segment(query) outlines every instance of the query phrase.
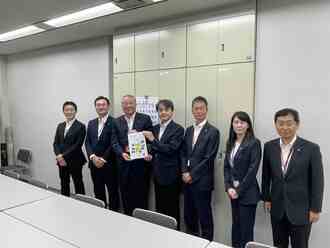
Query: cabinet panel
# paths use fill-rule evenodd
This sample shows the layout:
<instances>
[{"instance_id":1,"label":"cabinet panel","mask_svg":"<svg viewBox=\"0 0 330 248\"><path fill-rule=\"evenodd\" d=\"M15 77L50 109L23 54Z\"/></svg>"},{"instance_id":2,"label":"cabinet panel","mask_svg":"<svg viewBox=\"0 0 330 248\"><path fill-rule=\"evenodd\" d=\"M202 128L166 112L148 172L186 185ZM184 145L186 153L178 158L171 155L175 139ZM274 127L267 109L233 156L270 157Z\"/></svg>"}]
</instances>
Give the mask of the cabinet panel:
<instances>
[{"instance_id":1,"label":"cabinet panel","mask_svg":"<svg viewBox=\"0 0 330 248\"><path fill-rule=\"evenodd\" d=\"M113 100L114 116L118 116L122 113L121 104L121 97L128 94L133 95L135 94L134 85L134 73L123 73L121 74L116 74L114 75L113 86Z\"/></svg>"},{"instance_id":2,"label":"cabinet panel","mask_svg":"<svg viewBox=\"0 0 330 248\"><path fill-rule=\"evenodd\" d=\"M149 71L145 72L136 72L135 76L136 96L154 96L158 97L159 95L159 71Z\"/></svg>"},{"instance_id":3,"label":"cabinet panel","mask_svg":"<svg viewBox=\"0 0 330 248\"><path fill-rule=\"evenodd\" d=\"M218 62L221 64L225 63L244 62L254 60L255 46L255 15L246 15L225 19L220 21L220 47L221 45L219 60Z\"/></svg>"},{"instance_id":4,"label":"cabinet panel","mask_svg":"<svg viewBox=\"0 0 330 248\"><path fill-rule=\"evenodd\" d=\"M131 72L134 70L134 39L133 34L129 36L120 37L115 37L113 41L113 61L114 73Z\"/></svg>"},{"instance_id":5,"label":"cabinet panel","mask_svg":"<svg viewBox=\"0 0 330 248\"><path fill-rule=\"evenodd\" d=\"M172 28L160 31L160 49L159 53L160 59L160 68L162 69L182 67L186 66L186 26L182 26L178 27Z\"/></svg>"},{"instance_id":6,"label":"cabinet panel","mask_svg":"<svg viewBox=\"0 0 330 248\"><path fill-rule=\"evenodd\" d=\"M135 36L135 55L136 71L151 70L159 69L159 32L148 32L150 33L146 33L140 34Z\"/></svg>"},{"instance_id":7,"label":"cabinet panel","mask_svg":"<svg viewBox=\"0 0 330 248\"><path fill-rule=\"evenodd\" d=\"M186 90L185 86L186 76L185 69L170 69L172 70L160 71L159 92L159 99L169 99L173 101L175 111L174 120L178 123L185 127L185 123L186 103L185 104L186 96Z\"/></svg>"}]
</instances>

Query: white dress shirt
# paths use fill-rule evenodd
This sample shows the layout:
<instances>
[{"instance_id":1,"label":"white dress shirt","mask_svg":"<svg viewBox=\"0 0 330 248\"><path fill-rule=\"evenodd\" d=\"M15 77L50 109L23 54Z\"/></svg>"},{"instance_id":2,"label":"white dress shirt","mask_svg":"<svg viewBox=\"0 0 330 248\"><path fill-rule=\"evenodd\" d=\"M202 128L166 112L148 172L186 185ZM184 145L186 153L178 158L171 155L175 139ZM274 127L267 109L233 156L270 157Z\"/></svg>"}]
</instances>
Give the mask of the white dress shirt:
<instances>
[{"instance_id":1,"label":"white dress shirt","mask_svg":"<svg viewBox=\"0 0 330 248\"><path fill-rule=\"evenodd\" d=\"M128 130L131 131L133 129L135 117L136 115L136 111L132 116L128 117L125 115L124 117L126 121L128 126Z\"/></svg>"},{"instance_id":2,"label":"white dress shirt","mask_svg":"<svg viewBox=\"0 0 330 248\"><path fill-rule=\"evenodd\" d=\"M172 120L172 119L169 120L164 123L162 123L161 122L160 127L159 133L158 140L160 140L164 133L167 127L170 123Z\"/></svg>"},{"instance_id":3,"label":"white dress shirt","mask_svg":"<svg viewBox=\"0 0 330 248\"><path fill-rule=\"evenodd\" d=\"M284 174L287 172L288 166L290 162L293 152L293 145L295 142L297 138L297 136L295 136L289 144L284 144L284 143L281 138L280 140L281 154L281 156L282 170Z\"/></svg>"},{"instance_id":4,"label":"white dress shirt","mask_svg":"<svg viewBox=\"0 0 330 248\"><path fill-rule=\"evenodd\" d=\"M205 119L205 120L198 124L199 125L195 124L194 125L194 130L193 143L192 146L193 144L193 148L196 143L202 129L205 125L207 121L207 119Z\"/></svg>"},{"instance_id":5,"label":"white dress shirt","mask_svg":"<svg viewBox=\"0 0 330 248\"><path fill-rule=\"evenodd\" d=\"M98 139L102 133L104 126L109 116L109 114L107 114L107 115L101 118L99 116L98 121Z\"/></svg>"},{"instance_id":6,"label":"white dress shirt","mask_svg":"<svg viewBox=\"0 0 330 248\"><path fill-rule=\"evenodd\" d=\"M235 145L232 150L230 156L230 163L231 167L234 167L234 163L233 163L238 150L241 144L242 143L236 142L235 141Z\"/></svg>"},{"instance_id":7,"label":"white dress shirt","mask_svg":"<svg viewBox=\"0 0 330 248\"><path fill-rule=\"evenodd\" d=\"M64 132L64 137L66 137L66 135L71 127L75 121L76 119L75 118L69 121L66 120L66 124Z\"/></svg>"}]
</instances>

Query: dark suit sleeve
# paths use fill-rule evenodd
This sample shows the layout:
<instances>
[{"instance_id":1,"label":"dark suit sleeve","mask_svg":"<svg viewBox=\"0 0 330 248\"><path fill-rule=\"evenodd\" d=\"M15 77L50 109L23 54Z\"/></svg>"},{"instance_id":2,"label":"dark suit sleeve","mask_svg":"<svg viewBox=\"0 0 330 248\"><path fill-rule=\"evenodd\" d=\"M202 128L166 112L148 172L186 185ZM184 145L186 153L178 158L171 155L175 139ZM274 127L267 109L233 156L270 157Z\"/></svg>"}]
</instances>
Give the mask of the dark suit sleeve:
<instances>
[{"instance_id":1,"label":"dark suit sleeve","mask_svg":"<svg viewBox=\"0 0 330 248\"><path fill-rule=\"evenodd\" d=\"M260 140L255 140L251 145L250 150L251 148L250 160L249 167L247 173L244 178L240 184L239 188L237 189L240 196L244 195L244 194L248 189L252 183L256 180L256 176L260 165L261 157L261 145L259 141Z\"/></svg>"},{"instance_id":2,"label":"dark suit sleeve","mask_svg":"<svg viewBox=\"0 0 330 248\"><path fill-rule=\"evenodd\" d=\"M186 142L187 136L187 130L186 130L183 140L183 141L180 151L181 168L181 172L183 173L188 172L188 168L187 163L188 159L187 158L187 146L185 140Z\"/></svg>"},{"instance_id":3,"label":"dark suit sleeve","mask_svg":"<svg viewBox=\"0 0 330 248\"><path fill-rule=\"evenodd\" d=\"M113 150L119 158L120 157L121 157L123 152L124 152L122 147L121 146L119 142L119 132L120 132L119 128L120 128L118 123L116 119L113 123L113 126L111 140L111 145Z\"/></svg>"},{"instance_id":4,"label":"dark suit sleeve","mask_svg":"<svg viewBox=\"0 0 330 248\"><path fill-rule=\"evenodd\" d=\"M79 133L77 133L77 137L74 144L68 148L64 153L63 151L63 156L66 161L71 154L71 153L75 152L77 149L81 149L81 148L84 143L85 138L86 134L86 130L85 125L81 124L80 127Z\"/></svg>"},{"instance_id":5,"label":"dark suit sleeve","mask_svg":"<svg viewBox=\"0 0 330 248\"><path fill-rule=\"evenodd\" d=\"M110 136L111 142L109 146L104 153L102 157L105 161L110 162L112 153L113 153L113 148L112 144L113 132L115 131L114 126L114 120L113 120L110 125L111 134Z\"/></svg>"},{"instance_id":6,"label":"dark suit sleeve","mask_svg":"<svg viewBox=\"0 0 330 248\"><path fill-rule=\"evenodd\" d=\"M220 139L220 135L219 130L215 129L214 133L210 134L210 139L207 145L207 147L203 160L198 164L191 169L190 174L192 178L193 182L199 180L200 176L204 173L201 172L205 169L205 166L208 166L210 162L213 163L216 157L218 151Z\"/></svg>"},{"instance_id":7,"label":"dark suit sleeve","mask_svg":"<svg viewBox=\"0 0 330 248\"><path fill-rule=\"evenodd\" d=\"M88 161L90 157L93 153L93 149L92 151L90 136L91 122L89 122L88 125L87 129L87 133L85 141L85 146L88 158Z\"/></svg>"},{"instance_id":8,"label":"dark suit sleeve","mask_svg":"<svg viewBox=\"0 0 330 248\"><path fill-rule=\"evenodd\" d=\"M148 131L153 132L153 128L152 121L149 115L146 115L146 119L145 128L144 126L143 131ZM147 145L147 149L149 153L152 150L151 143L147 140L146 139Z\"/></svg>"},{"instance_id":9,"label":"dark suit sleeve","mask_svg":"<svg viewBox=\"0 0 330 248\"><path fill-rule=\"evenodd\" d=\"M227 152L226 153L224 161L224 175L225 191L226 191L230 188L232 187L232 181L231 168L229 160L229 156Z\"/></svg>"},{"instance_id":10,"label":"dark suit sleeve","mask_svg":"<svg viewBox=\"0 0 330 248\"><path fill-rule=\"evenodd\" d=\"M313 150L310 165L310 191L311 195L310 200L310 210L317 213L321 212L322 208L323 195L324 191L324 175L322 162L322 158L319 146L317 145L316 144Z\"/></svg>"},{"instance_id":11,"label":"dark suit sleeve","mask_svg":"<svg viewBox=\"0 0 330 248\"><path fill-rule=\"evenodd\" d=\"M56 129L55 138L54 137L53 148L54 152L56 156L60 154L61 154L61 152L59 146L59 130L60 124L59 124Z\"/></svg>"},{"instance_id":12,"label":"dark suit sleeve","mask_svg":"<svg viewBox=\"0 0 330 248\"><path fill-rule=\"evenodd\" d=\"M165 154L169 156L173 155L172 154L180 149L182 142L184 133L184 129L180 127L181 128L177 128L174 134L171 138L171 139L167 144L161 143L158 139L154 139L154 140L151 144L152 151L154 151Z\"/></svg>"},{"instance_id":13,"label":"dark suit sleeve","mask_svg":"<svg viewBox=\"0 0 330 248\"><path fill-rule=\"evenodd\" d=\"M265 144L264 149L263 163L262 172L262 197L263 201L271 201L270 193L271 183L271 173L270 162L269 157L268 144Z\"/></svg>"}]
</instances>

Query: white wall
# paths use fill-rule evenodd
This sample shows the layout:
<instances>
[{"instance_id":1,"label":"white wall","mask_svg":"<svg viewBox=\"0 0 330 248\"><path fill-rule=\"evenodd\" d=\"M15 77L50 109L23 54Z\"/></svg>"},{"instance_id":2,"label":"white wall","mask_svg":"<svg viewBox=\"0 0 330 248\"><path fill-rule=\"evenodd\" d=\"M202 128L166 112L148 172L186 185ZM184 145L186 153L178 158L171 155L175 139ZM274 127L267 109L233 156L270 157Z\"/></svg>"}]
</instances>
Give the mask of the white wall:
<instances>
[{"instance_id":1,"label":"white wall","mask_svg":"<svg viewBox=\"0 0 330 248\"><path fill-rule=\"evenodd\" d=\"M33 161L31 167L32 175L52 185L59 187L59 179L52 148L52 144L57 123L63 120L62 105L65 100L72 100L78 104L78 118L85 123L96 116L93 103L96 96L103 95L109 95L109 39L99 39L39 50L9 57L7 68L9 85L8 86L11 119L14 131L14 144L16 150L23 147L33 150ZM89 169L85 165L84 176L88 194L92 191Z\"/></svg>"},{"instance_id":2,"label":"white wall","mask_svg":"<svg viewBox=\"0 0 330 248\"><path fill-rule=\"evenodd\" d=\"M5 137L4 136L4 130L9 124L9 120L7 92L7 88L6 71L6 66L7 62L5 57L0 57L0 141L3 142Z\"/></svg>"},{"instance_id":3,"label":"white wall","mask_svg":"<svg viewBox=\"0 0 330 248\"><path fill-rule=\"evenodd\" d=\"M300 135L320 144L323 157L325 176L325 191L323 209L320 222L312 227L311 247L327 247L330 243L329 229L330 225L329 205L330 207L329 179L330 171L328 167L330 160L330 146L329 142L330 124L330 116L328 112L330 104L330 82L329 57L330 31L329 24L330 2L326 0L313 1L303 0L260 0L258 8L258 34L257 57L256 92L256 122L257 134L264 141L276 136L273 126L273 116L275 111L284 107L294 107L301 113L301 126ZM261 209L258 214L257 239L267 241L270 237L270 227L268 218Z\"/></svg>"}]
</instances>

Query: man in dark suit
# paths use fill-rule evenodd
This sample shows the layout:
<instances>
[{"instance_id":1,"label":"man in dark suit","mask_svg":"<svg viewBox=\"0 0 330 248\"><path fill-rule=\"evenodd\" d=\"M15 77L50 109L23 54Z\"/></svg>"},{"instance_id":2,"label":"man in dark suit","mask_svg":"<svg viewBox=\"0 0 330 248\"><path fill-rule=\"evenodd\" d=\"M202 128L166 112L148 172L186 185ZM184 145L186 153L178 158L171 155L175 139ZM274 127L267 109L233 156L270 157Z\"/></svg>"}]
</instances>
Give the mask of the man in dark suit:
<instances>
[{"instance_id":1,"label":"man in dark suit","mask_svg":"<svg viewBox=\"0 0 330 248\"><path fill-rule=\"evenodd\" d=\"M124 113L125 114L116 119L114 127L113 144L114 151L117 155L119 164L119 179L121 196L125 214L132 215L134 209L139 208L148 209L148 200L150 177L150 164L151 156L149 155L144 159L130 160L128 144L128 133L133 132L152 131L152 122L150 116L136 112L136 100L134 96L130 95L127 95L122 98L122 108Z\"/></svg>"},{"instance_id":2,"label":"man in dark suit","mask_svg":"<svg viewBox=\"0 0 330 248\"><path fill-rule=\"evenodd\" d=\"M220 135L219 130L207 122L207 115L208 105L207 101L204 97L198 96L192 102L192 111L195 121L194 125L189 127L186 131L182 148L181 162L182 170L182 177L184 184L184 217L188 232L195 235L199 236L199 223L201 227L201 237L209 240L213 240L213 236L214 230L212 210L211 205L212 191L214 188L214 165L220 141Z\"/></svg>"},{"instance_id":3,"label":"man in dark suit","mask_svg":"<svg viewBox=\"0 0 330 248\"><path fill-rule=\"evenodd\" d=\"M151 141L151 153L153 157L152 163L153 165L153 171L155 191L156 207L157 212L158 212L174 217L177 221L179 229L180 223L180 207L179 209L181 179L180 172L180 150L184 135L184 128L172 120L174 108L172 101L168 100L160 100L157 105L156 108L159 114L160 124L155 126L153 132L147 131L143 132L147 140Z\"/></svg>"},{"instance_id":4,"label":"man in dark suit","mask_svg":"<svg viewBox=\"0 0 330 248\"><path fill-rule=\"evenodd\" d=\"M82 148L86 133L86 129L84 124L76 120L77 106L74 102L68 101L63 104L62 109L66 120L58 125L56 131L55 137L53 145L54 152L56 156L57 163L59 170L59 174L61 182L61 192L63 195L70 196L70 174L73 180L76 194L85 194L84 184L83 183L82 170L83 166L86 162L86 159L83 153Z\"/></svg>"},{"instance_id":5,"label":"man in dark suit","mask_svg":"<svg viewBox=\"0 0 330 248\"><path fill-rule=\"evenodd\" d=\"M98 118L89 121L87 131L85 145L89 160L89 165L94 188L95 197L105 202L105 203L111 210L118 211L119 207L118 179L117 176L117 166L114 152L113 152L111 144L112 140L114 119L109 114L110 102L108 98L101 96L95 99L94 103ZM107 204L106 195L106 189L107 187L109 204Z\"/></svg>"},{"instance_id":6,"label":"man in dark suit","mask_svg":"<svg viewBox=\"0 0 330 248\"><path fill-rule=\"evenodd\" d=\"M321 155L319 146L296 135L299 125L299 115L297 111L292 109L284 109L277 112L274 119L276 128L280 138L266 143L264 147L263 169L262 182L262 193L265 206L271 213L271 217L273 233L274 245L280 248L287 248L289 243L290 237L292 248L307 248L311 229L311 224L318 221L322 206L324 186L324 179Z\"/></svg>"}]
</instances>

